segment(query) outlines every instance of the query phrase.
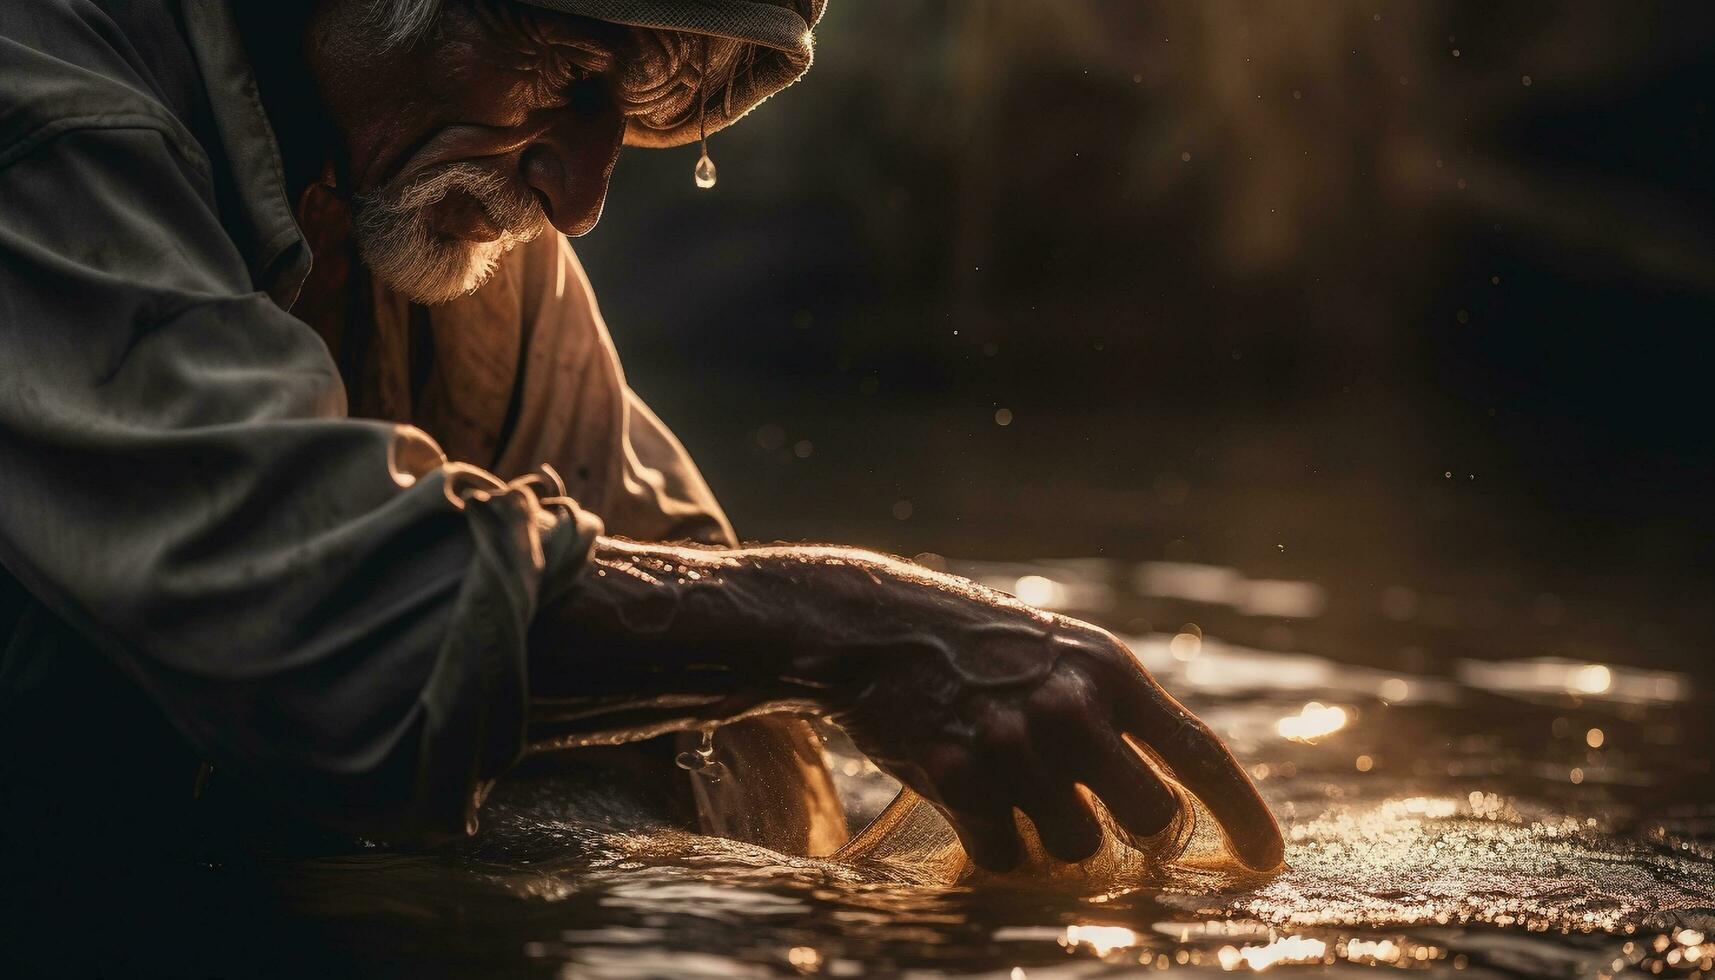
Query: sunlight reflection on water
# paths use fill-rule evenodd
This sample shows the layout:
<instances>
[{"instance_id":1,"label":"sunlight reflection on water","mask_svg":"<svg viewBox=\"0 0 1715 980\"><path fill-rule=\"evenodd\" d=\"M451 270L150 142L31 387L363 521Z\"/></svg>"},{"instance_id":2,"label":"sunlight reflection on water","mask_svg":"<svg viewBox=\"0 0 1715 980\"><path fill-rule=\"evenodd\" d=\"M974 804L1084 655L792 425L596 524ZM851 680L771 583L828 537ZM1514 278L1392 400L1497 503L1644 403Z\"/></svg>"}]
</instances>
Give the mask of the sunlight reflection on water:
<instances>
[{"instance_id":1,"label":"sunlight reflection on water","mask_svg":"<svg viewBox=\"0 0 1715 980\"><path fill-rule=\"evenodd\" d=\"M1552 696L1568 694L1611 701L1643 704L1684 702L1691 696L1691 683L1684 675L1670 672L1638 670L1552 658L1499 662L1461 661L1458 666L1459 679L1469 686L1499 693L1526 696Z\"/></svg>"},{"instance_id":2,"label":"sunlight reflection on water","mask_svg":"<svg viewBox=\"0 0 1715 980\"><path fill-rule=\"evenodd\" d=\"M1348 712L1342 707L1325 705L1320 702L1313 701L1304 705L1299 713L1281 718L1275 724L1276 731L1283 738L1303 742L1314 742L1345 727L1349 718Z\"/></svg>"}]
</instances>

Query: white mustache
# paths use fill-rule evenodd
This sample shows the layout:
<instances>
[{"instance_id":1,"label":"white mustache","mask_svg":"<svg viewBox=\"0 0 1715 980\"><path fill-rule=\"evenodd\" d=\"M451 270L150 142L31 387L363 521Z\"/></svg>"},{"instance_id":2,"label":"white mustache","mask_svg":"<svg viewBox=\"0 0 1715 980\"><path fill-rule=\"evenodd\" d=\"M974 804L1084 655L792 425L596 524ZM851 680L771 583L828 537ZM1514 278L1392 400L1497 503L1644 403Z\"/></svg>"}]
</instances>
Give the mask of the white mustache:
<instances>
[{"instance_id":1,"label":"white mustache","mask_svg":"<svg viewBox=\"0 0 1715 980\"><path fill-rule=\"evenodd\" d=\"M372 195L353 196L353 229L363 260L377 278L418 303L440 303L471 293L490 279L506 252L541 235L548 224L539 200L492 170L473 164L454 162L395 183ZM432 230L426 210L455 190L466 192L482 206L501 234L491 242L467 242L448 238Z\"/></svg>"},{"instance_id":2,"label":"white mustache","mask_svg":"<svg viewBox=\"0 0 1715 980\"><path fill-rule=\"evenodd\" d=\"M441 166L412 179L401 187L359 200L360 209L379 208L393 215L402 215L419 211L441 201L454 190L463 191L478 201L491 219L505 234L520 241L533 238L546 218L537 197L517 190L512 183L490 169L467 163L453 163Z\"/></svg>"}]
</instances>

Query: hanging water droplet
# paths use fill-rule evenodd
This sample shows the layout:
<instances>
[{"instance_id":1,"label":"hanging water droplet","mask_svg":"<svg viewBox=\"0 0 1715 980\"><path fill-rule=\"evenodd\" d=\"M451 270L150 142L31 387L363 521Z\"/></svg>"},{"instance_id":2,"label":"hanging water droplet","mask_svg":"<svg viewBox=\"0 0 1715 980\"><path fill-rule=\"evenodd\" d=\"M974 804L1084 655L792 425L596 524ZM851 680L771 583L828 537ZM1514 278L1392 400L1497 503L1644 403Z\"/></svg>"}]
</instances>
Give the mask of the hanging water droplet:
<instances>
[{"instance_id":1,"label":"hanging water droplet","mask_svg":"<svg viewBox=\"0 0 1715 980\"><path fill-rule=\"evenodd\" d=\"M694 170L694 177L697 188L708 189L716 185L717 173L715 164L705 151L697 161Z\"/></svg>"}]
</instances>

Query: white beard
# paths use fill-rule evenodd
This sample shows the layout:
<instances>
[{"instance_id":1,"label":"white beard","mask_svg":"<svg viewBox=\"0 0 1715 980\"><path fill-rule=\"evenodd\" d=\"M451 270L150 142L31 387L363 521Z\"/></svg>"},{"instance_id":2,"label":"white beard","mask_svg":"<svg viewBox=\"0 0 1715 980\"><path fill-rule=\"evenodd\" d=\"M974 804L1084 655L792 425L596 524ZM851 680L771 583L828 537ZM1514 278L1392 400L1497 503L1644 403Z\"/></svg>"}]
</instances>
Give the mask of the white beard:
<instances>
[{"instance_id":1,"label":"white beard","mask_svg":"<svg viewBox=\"0 0 1715 980\"><path fill-rule=\"evenodd\" d=\"M535 197L518 193L510 183L490 170L464 162L441 166L402 185L371 195L357 195L353 202L353 231L362 261L381 282L414 302L429 305L446 302L474 292L492 277L504 255L518 245L535 239L543 230L546 220ZM488 215L503 231L494 241L473 242L449 238L434 231L429 224L427 210L454 189L465 192L482 204Z\"/></svg>"}]
</instances>

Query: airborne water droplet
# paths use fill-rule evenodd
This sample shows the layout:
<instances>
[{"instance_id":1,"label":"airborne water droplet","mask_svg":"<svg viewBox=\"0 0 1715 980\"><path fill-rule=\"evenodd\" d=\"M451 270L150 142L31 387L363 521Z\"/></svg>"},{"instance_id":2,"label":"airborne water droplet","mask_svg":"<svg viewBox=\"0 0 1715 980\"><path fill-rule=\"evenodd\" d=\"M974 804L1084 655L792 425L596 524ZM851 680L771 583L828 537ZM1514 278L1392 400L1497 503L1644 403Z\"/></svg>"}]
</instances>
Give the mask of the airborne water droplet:
<instances>
[{"instance_id":1,"label":"airborne water droplet","mask_svg":"<svg viewBox=\"0 0 1715 980\"><path fill-rule=\"evenodd\" d=\"M717 174L715 165L706 152L701 155L694 168L694 177L697 188L708 189L714 187L716 183Z\"/></svg>"}]
</instances>

